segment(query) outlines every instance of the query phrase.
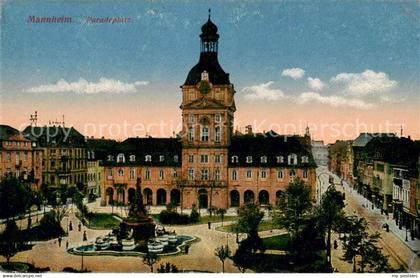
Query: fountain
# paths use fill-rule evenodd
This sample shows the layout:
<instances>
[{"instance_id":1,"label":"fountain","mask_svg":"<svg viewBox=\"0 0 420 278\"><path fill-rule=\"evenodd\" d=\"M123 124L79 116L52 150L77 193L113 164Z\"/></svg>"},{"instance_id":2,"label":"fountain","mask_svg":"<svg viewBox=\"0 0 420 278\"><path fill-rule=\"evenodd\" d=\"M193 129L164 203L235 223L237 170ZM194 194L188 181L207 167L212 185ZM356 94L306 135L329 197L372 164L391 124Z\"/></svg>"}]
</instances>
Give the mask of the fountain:
<instances>
[{"instance_id":1,"label":"fountain","mask_svg":"<svg viewBox=\"0 0 420 278\"><path fill-rule=\"evenodd\" d=\"M124 219L120 225L120 236L122 239L123 244L126 248L130 248L136 243L147 242L147 240L155 234L155 225L152 218L148 217L145 207L143 203L143 197L141 191L141 179L137 177L136 188L134 198L130 205L128 216L126 219Z\"/></svg>"},{"instance_id":2,"label":"fountain","mask_svg":"<svg viewBox=\"0 0 420 278\"><path fill-rule=\"evenodd\" d=\"M182 252L180 247L197 239L193 236L181 235L176 235L175 231L171 232L167 232L163 226L156 226L152 218L148 217L146 210L143 204L143 198L141 192L141 181L138 177L136 184L135 196L130 206L128 217L121 222L119 230L117 229L107 235L96 238L95 242L91 244L69 249L68 252L77 255L119 255L136 256L150 252L161 255L172 255Z\"/></svg>"}]
</instances>

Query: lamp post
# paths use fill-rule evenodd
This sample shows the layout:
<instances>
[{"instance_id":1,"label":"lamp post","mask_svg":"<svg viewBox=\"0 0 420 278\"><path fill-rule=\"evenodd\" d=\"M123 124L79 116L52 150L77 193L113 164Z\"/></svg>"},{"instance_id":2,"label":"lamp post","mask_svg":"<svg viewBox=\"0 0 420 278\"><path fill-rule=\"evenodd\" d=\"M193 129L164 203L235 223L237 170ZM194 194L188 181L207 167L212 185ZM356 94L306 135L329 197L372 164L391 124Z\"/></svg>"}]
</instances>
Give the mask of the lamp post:
<instances>
[{"instance_id":1,"label":"lamp post","mask_svg":"<svg viewBox=\"0 0 420 278\"><path fill-rule=\"evenodd\" d=\"M81 258L82 256L81 260L82 258L81 263L81 270L83 273L84 269L84 250L85 244L84 244L87 239L85 236L86 235L83 235L82 246L82 254Z\"/></svg>"}]
</instances>

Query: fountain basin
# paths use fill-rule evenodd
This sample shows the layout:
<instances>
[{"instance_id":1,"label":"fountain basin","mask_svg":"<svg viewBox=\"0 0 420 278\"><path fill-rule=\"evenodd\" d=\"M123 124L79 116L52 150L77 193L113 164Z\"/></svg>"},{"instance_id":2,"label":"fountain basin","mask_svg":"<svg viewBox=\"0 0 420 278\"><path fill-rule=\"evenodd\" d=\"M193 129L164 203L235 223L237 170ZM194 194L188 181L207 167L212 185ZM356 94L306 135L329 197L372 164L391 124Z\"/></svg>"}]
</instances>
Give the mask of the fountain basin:
<instances>
[{"instance_id":1,"label":"fountain basin","mask_svg":"<svg viewBox=\"0 0 420 278\"><path fill-rule=\"evenodd\" d=\"M137 256L146 254L148 246L147 245L143 246L136 245L133 250L123 250L123 245L115 246L111 245L108 249L104 250L98 250L95 245L95 242L90 244L84 245L78 247L72 248L68 250L69 253L74 255L95 256L99 256L103 255L108 256ZM162 253L154 252L159 254L159 256L166 256L173 255L177 254L181 252L181 247L188 243L194 242L197 238L193 236L187 235L177 235L175 244L169 244L163 248Z\"/></svg>"}]
</instances>

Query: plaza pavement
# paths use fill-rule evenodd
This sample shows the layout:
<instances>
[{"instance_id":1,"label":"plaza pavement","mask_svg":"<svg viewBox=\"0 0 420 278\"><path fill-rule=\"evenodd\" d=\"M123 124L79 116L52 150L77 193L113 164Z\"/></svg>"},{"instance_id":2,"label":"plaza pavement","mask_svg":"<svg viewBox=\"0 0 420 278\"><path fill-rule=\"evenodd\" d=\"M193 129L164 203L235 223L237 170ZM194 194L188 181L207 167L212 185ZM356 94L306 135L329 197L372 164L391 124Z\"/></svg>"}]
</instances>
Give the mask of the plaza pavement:
<instances>
[{"instance_id":1,"label":"plaza pavement","mask_svg":"<svg viewBox=\"0 0 420 278\"><path fill-rule=\"evenodd\" d=\"M155 272L157 266L161 263L169 262L175 264L182 271L196 270L210 272L221 272L221 262L214 254L214 250L221 245L228 244L234 254L237 247L235 234L223 232L215 229L222 223L213 223L209 231L207 224L200 225L180 226L164 226L169 231L175 230L177 234L192 235L199 238L199 241L191 245L188 255L167 256L162 256L158 264L155 265ZM21 252L12 258L12 261L18 261L31 263L38 267L50 267L51 271L59 272L65 267L81 268L82 257L69 254L65 247L68 240L69 248L76 247L83 244L83 231L86 231L88 240L85 244L91 243L95 241L96 237L108 234L110 230L93 230L83 226L79 233L78 228L79 220L76 218L74 213L69 213L69 216L64 218L62 222L63 227L66 231L70 220L72 222L73 230L69 232L69 236L63 238L60 248L57 239L36 243L32 250ZM83 256L84 267L93 272L150 272L149 267L143 264L141 257L89 256ZM225 260L225 272L239 272L230 259ZM272 236L285 232L278 230L261 232L262 237Z\"/></svg>"}]
</instances>

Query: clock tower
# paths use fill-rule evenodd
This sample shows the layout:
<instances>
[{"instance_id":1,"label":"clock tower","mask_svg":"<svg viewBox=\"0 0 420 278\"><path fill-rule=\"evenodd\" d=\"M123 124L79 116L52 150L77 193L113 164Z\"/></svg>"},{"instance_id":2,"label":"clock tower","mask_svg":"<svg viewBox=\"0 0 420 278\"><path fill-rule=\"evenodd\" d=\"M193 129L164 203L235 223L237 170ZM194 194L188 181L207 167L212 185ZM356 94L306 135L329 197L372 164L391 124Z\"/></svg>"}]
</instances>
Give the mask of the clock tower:
<instances>
[{"instance_id":1,"label":"clock tower","mask_svg":"<svg viewBox=\"0 0 420 278\"><path fill-rule=\"evenodd\" d=\"M228 149L233 131L234 113L236 109L234 99L235 90L229 79L229 74L224 72L218 61L218 27L211 21L209 9L209 17L207 22L202 26L200 57L199 61L190 71L185 82L182 86L182 103L180 107L182 111L183 134L182 139L182 186L188 193L182 196L189 199L186 203L194 203L194 199L198 201L197 205L203 208L212 206L221 207L227 207L228 155Z\"/></svg>"}]
</instances>

